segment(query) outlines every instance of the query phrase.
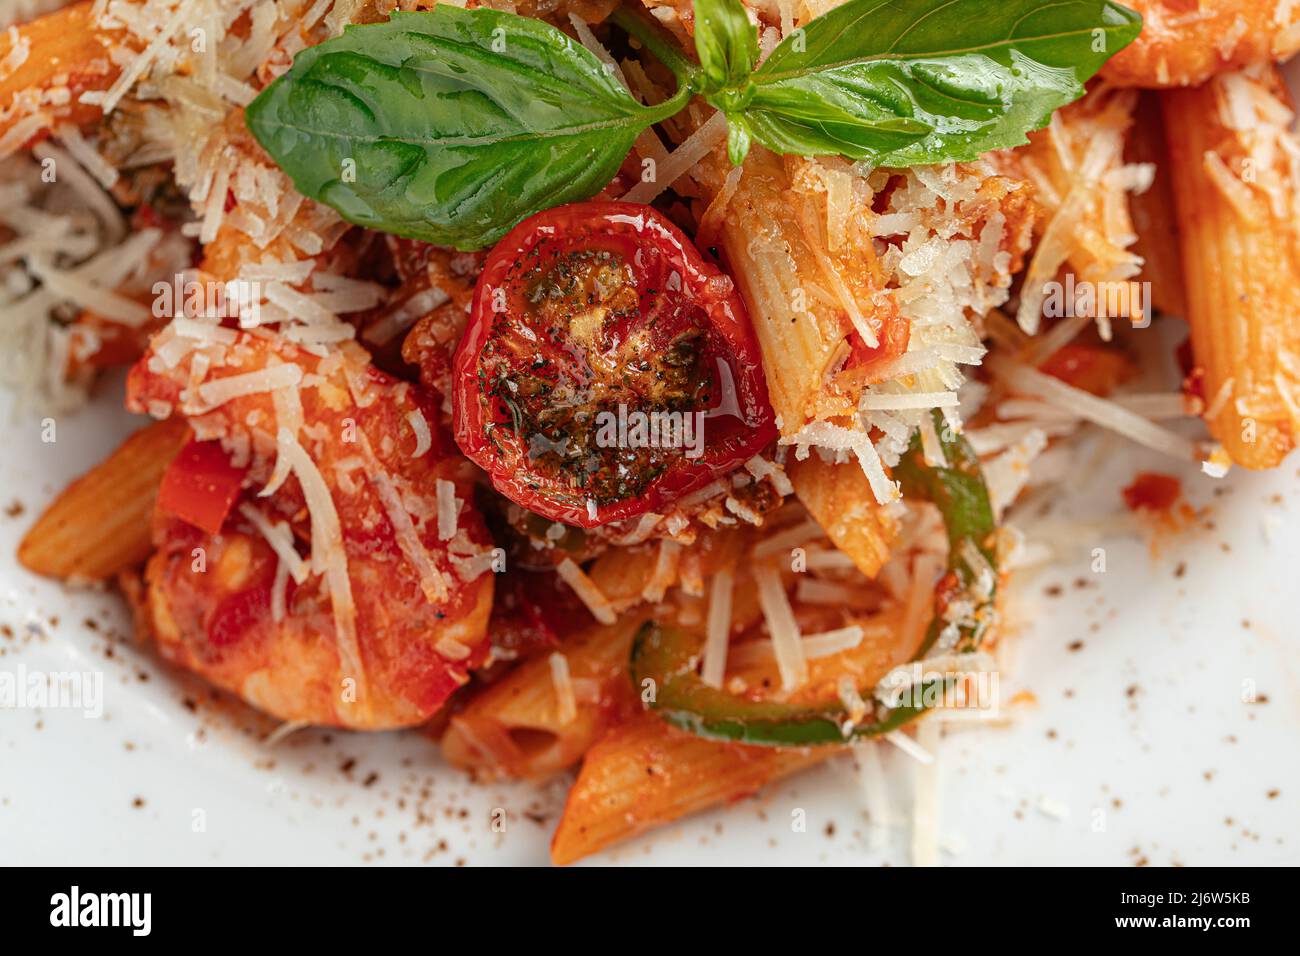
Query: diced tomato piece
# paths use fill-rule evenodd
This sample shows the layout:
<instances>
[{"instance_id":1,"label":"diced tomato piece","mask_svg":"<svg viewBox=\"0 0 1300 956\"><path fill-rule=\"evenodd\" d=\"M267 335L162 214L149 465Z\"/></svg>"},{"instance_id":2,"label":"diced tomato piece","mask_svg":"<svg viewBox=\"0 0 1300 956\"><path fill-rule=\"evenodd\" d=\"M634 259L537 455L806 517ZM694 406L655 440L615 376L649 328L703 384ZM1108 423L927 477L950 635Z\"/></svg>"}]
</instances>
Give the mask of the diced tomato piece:
<instances>
[{"instance_id":1,"label":"diced tomato piece","mask_svg":"<svg viewBox=\"0 0 1300 956\"><path fill-rule=\"evenodd\" d=\"M1131 377L1136 371L1129 359L1115 349L1097 346L1078 344L1067 344L1052 354L1041 366L1042 371L1078 388L1100 396L1108 395L1117 385Z\"/></svg>"},{"instance_id":2,"label":"diced tomato piece","mask_svg":"<svg viewBox=\"0 0 1300 956\"><path fill-rule=\"evenodd\" d=\"M241 490L246 470L234 467L219 442L191 440L180 452L164 474L158 497L158 508L210 534L219 534Z\"/></svg>"},{"instance_id":3,"label":"diced tomato piece","mask_svg":"<svg viewBox=\"0 0 1300 956\"><path fill-rule=\"evenodd\" d=\"M902 356L907 350L910 338L911 321L894 310L885 314L876 330L878 341L877 347L868 346L859 334L855 332L850 336L850 354L843 371L854 371L866 374L865 382L870 380L870 368Z\"/></svg>"},{"instance_id":4,"label":"diced tomato piece","mask_svg":"<svg viewBox=\"0 0 1300 956\"><path fill-rule=\"evenodd\" d=\"M1121 491L1128 508L1133 511L1143 511L1169 513L1182 495L1181 483L1178 478L1167 474L1152 472L1139 472L1131 483Z\"/></svg>"}]
</instances>

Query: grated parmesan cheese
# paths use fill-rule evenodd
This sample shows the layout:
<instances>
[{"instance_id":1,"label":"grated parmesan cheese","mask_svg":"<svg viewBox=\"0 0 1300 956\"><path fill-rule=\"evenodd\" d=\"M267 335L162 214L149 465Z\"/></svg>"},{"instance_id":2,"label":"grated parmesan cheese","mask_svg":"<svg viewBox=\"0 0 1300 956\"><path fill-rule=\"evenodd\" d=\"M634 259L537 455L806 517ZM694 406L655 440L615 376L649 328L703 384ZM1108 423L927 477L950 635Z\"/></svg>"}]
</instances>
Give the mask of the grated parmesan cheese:
<instances>
[{"instance_id":1,"label":"grated parmesan cheese","mask_svg":"<svg viewBox=\"0 0 1300 956\"><path fill-rule=\"evenodd\" d=\"M992 372L1020 393L1040 398L1050 404L1125 436L1131 440L1184 461L1196 460L1199 456L1193 442L1174 432L1157 425L1148 419L1121 406L1002 356L994 356L986 363Z\"/></svg>"},{"instance_id":2,"label":"grated parmesan cheese","mask_svg":"<svg viewBox=\"0 0 1300 956\"><path fill-rule=\"evenodd\" d=\"M904 739L920 753L925 753L929 759L921 760L915 769L911 851L913 866L934 866L938 864L940 805L939 769L932 755L937 750L940 734L938 722L934 720L921 720L917 726L917 740L913 743L911 738L897 731L885 736L897 745Z\"/></svg>"},{"instance_id":3,"label":"grated parmesan cheese","mask_svg":"<svg viewBox=\"0 0 1300 956\"><path fill-rule=\"evenodd\" d=\"M785 691L793 691L807 682L808 676L807 664L804 658L800 631L779 573L769 565L759 563L754 566L753 572L758 589L759 601Z\"/></svg>"},{"instance_id":4,"label":"grated parmesan cheese","mask_svg":"<svg viewBox=\"0 0 1300 956\"><path fill-rule=\"evenodd\" d=\"M188 414L204 414L237 398L289 388L296 388L302 382L303 374L301 366L291 363L283 363L252 372L238 374L204 382L198 389L198 396L206 405L201 411L193 411Z\"/></svg>"},{"instance_id":5,"label":"grated parmesan cheese","mask_svg":"<svg viewBox=\"0 0 1300 956\"><path fill-rule=\"evenodd\" d=\"M356 630L356 612L340 520L326 482L312 459L292 435L282 428L279 434L279 444L302 488L310 516L312 539L312 566L316 573L324 573L330 596L341 677L355 680L356 700L364 709L369 707L366 686L366 678Z\"/></svg>"},{"instance_id":6,"label":"grated parmesan cheese","mask_svg":"<svg viewBox=\"0 0 1300 956\"><path fill-rule=\"evenodd\" d=\"M451 482L440 478L435 481L436 493L438 535L440 539L445 541L453 539L456 535L458 528L459 501L456 496L456 486Z\"/></svg>"},{"instance_id":7,"label":"grated parmesan cheese","mask_svg":"<svg viewBox=\"0 0 1300 956\"><path fill-rule=\"evenodd\" d=\"M609 625L616 623L617 616L609 600L596 585L571 558L567 558L556 567L557 574L569 585L599 623Z\"/></svg>"},{"instance_id":8,"label":"grated parmesan cheese","mask_svg":"<svg viewBox=\"0 0 1300 956\"><path fill-rule=\"evenodd\" d=\"M576 697L568 660L564 654L557 651L549 655L549 665L552 683L556 695L559 724L567 726L577 718L577 708Z\"/></svg>"},{"instance_id":9,"label":"grated parmesan cheese","mask_svg":"<svg viewBox=\"0 0 1300 956\"><path fill-rule=\"evenodd\" d=\"M375 455L365 432L358 428L357 433L359 443L369 459L367 477L377 494L394 532L400 550L417 573L421 589L430 604L439 604L449 599L450 591L446 577L436 566L414 525L393 480Z\"/></svg>"},{"instance_id":10,"label":"grated parmesan cheese","mask_svg":"<svg viewBox=\"0 0 1300 956\"><path fill-rule=\"evenodd\" d=\"M805 660L823 659L853 649L860 645L865 636L866 630L858 624L802 637L800 642L801 653ZM767 662L774 658L774 648L772 643L764 641L748 641L730 647L730 664L735 667L745 667ZM887 633L884 628L877 628L879 635Z\"/></svg>"},{"instance_id":11,"label":"grated parmesan cheese","mask_svg":"<svg viewBox=\"0 0 1300 956\"><path fill-rule=\"evenodd\" d=\"M711 584L701 678L705 684L721 690L726 671L729 641L731 628L734 581L733 571L728 567L714 574Z\"/></svg>"},{"instance_id":12,"label":"grated parmesan cheese","mask_svg":"<svg viewBox=\"0 0 1300 956\"><path fill-rule=\"evenodd\" d=\"M411 454L411 458L419 458L428 452L432 446L432 437L429 425L422 411L417 408L407 413L406 418L416 437L416 445Z\"/></svg>"},{"instance_id":13,"label":"grated parmesan cheese","mask_svg":"<svg viewBox=\"0 0 1300 956\"><path fill-rule=\"evenodd\" d=\"M727 124L725 115L719 110L667 156L664 161L658 164L654 176L650 181L638 183L622 197L623 201L647 204L651 202L689 171L727 137Z\"/></svg>"}]
</instances>

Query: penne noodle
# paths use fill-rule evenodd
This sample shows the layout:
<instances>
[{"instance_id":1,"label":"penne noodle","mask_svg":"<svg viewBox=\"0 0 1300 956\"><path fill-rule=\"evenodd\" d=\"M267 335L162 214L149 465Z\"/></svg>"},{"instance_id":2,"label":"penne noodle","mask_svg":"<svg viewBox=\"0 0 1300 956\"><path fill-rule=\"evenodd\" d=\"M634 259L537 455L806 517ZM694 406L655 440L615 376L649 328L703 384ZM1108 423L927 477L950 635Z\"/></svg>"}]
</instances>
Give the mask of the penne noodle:
<instances>
[{"instance_id":1,"label":"penne noodle","mask_svg":"<svg viewBox=\"0 0 1300 956\"><path fill-rule=\"evenodd\" d=\"M551 847L552 860L559 865L570 863L649 829L712 806L724 804L755 793L766 784L813 765L843 751L836 747L797 749L753 747L710 741L673 728L652 714L645 714L617 727L591 747L569 796Z\"/></svg>"},{"instance_id":2,"label":"penne noodle","mask_svg":"<svg viewBox=\"0 0 1300 956\"><path fill-rule=\"evenodd\" d=\"M862 470L853 463L839 465L823 461L817 454L811 454L804 461L788 460L786 469L797 496L835 545L853 560L854 565L866 576L873 578L889 557L890 545L897 533L897 520L878 503Z\"/></svg>"},{"instance_id":3,"label":"penne noodle","mask_svg":"<svg viewBox=\"0 0 1300 956\"><path fill-rule=\"evenodd\" d=\"M721 244L746 305L763 353L769 395L783 434L792 434L801 428L824 388L825 376L849 330L839 310L811 290L826 282L816 264L820 258L805 234L789 215L791 176L786 161L756 145L745 162L742 176L720 224Z\"/></svg>"},{"instance_id":4,"label":"penne noodle","mask_svg":"<svg viewBox=\"0 0 1300 956\"><path fill-rule=\"evenodd\" d=\"M1156 169L1152 185L1147 190L1129 195L1130 214L1138 238L1132 250L1144 260L1138 280L1150 282L1152 305L1163 313L1186 316L1186 299L1177 220L1172 192L1170 160L1164 132L1158 94L1145 92L1139 96L1135 114L1135 122L1126 139L1125 162L1154 164Z\"/></svg>"},{"instance_id":5,"label":"penne noodle","mask_svg":"<svg viewBox=\"0 0 1300 956\"><path fill-rule=\"evenodd\" d=\"M152 549L150 529L153 506L164 471L190 435L188 427L182 419L172 419L151 425L133 434L103 462L71 484L50 504L22 541L17 552L21 564L35 573L63 579L106 580L145 561Z\"/></svg>"},{"instance_id":6,"label":"penne noodle","mask_svg":"<svg viewBox=\"0 0 1300 956\"><path fill-rule=\"evenodd\" d=\"M768 782L794 773L842 751L837 747L798 749L755 747L712 741L675 729L652 713L637 714L609 731L589 748L552 843L552 858L558 864L568 863L612 844L694 812L750 795ZM924 627L908 630L903 606L893 606L879 614L853 620L854 640L843 640L844 649L808 660L809 681L789 699L799 704L837 698L846 679L865 696L893 668L912 658L923 636ZM729 667L724 685L754 688L779 686L778 667L770 656L752 654L750 641L733 669ZM752 585L737 589L737 596L753 589ZM826 642L830 634L813 637L813 641ZM929 597L928 582L919 592Z\"/></svg>"},{"instance_id":7,"label":"penne noodle","mask_svg":"<svg viewBox=\"0 0 1300 956\"><path fill-rule=\"evenodd\" d=\"M64 122L87 126L102 117L100 106L81 102L82 94L107 90L121 71L110 56L110 47L123 41L95 24L91 0L83 0L25 24L12 32L0 32L0 64L6 61L17 46L27 49L18 66L9 72L0 71L0 157L6 156Z\"/></svg>"},{"instance_id":8,"label":"penne noodle","mask_svg":"<svg viewBox=\"0 0 1300 956\"><path fill-rule=\"evenodd\" d=\"M575 764L620 711L632 706L634 695L626 671L633 638L644 617L629 614L613 625L595 627L560 645L574 690L573 713L557 691L553 666L548 655L530 659L474 697L465 709L454 717L441 741L444 754L453 765L487 776L504 775L536 779Z\"/></svg>"},{"instance_id":9,"label":"penne noodle","mask_svg":"<svg viewBox=\"0 0 1300 956\"><path fill-rule=\"evenodd\" d=\"M808 405L821 390L824 373L844 336L840 325L811 302L793 302L792 294L800 287L800 265L813 259L805 241L780 213L786 204L783 195L789 183L781 158L757 148L746 163L739 188L722 227L722 243L747 306L763 352L770 397L783 429L797 430L806 418Z\"/></svg>"},{"instance_id":10,"label":"penne noodle","mask_svg":"<svg viewBox=\"0 0 1300 956\"><path fill-rule=\"evenodd\" d=\"M648 601L653 602L661 598L660 588L675 588L684 582L684 572L710 577L719 569L733 566L744 552L756 532L748 526L699 529L694 544L683 547L673 560L665 561L663 542L608 549L591 564L587 575L616 610L622 612Z\"/></svg>"},{"instance_id":11,"label":"penne noodle","mask_svg":"<svg viewBox=\"0 0 1300 956\"><path fill-rule=\"evenodd\" d=\"M1212 414L1207 416L1210 430L1235 463L1255 469L1276 466L1294 445L1300 418L1300 325L1295 320L1300 311L1300 237L1297 233L1297 183L1293 162L1299 148L1289 130L1292 114L1284 103L1280 76L1271 68L1262 71L1225 74L1199 88L1162 93L1165 128L1173 162L1173 188L1180 229L1194 360L1204 376L1201 390Z\"/></svg>"},{"instance_id":12,"label":"penne noodle","mask_svg":"<svg viewBox=\"0 0 1300 956\"><path fill-rule=\"evenodd\" d=\"M1100 75L1114 85L1153 88L1183 87L1201 84L1217 74L1286 58L1300 50L1300 5L1283 0L1204 0L1178 5L1167 0L1127 0L1127 5L1143 14L1143 30L1135 41L1108 61Z\"/></svg>"},{"instance_id":13,"label":"penne noodle","mask_svg":"<svg viewBox=\"0 0 1300 956\"><path fill-rule=\"evenodd\" d=\"M1141 263L1131 247L1136 237L1130 214L1130 195L1142 189L1151 170L1125 163L1124 148L1132 128L1137 92L1102 86L1056 113L1047 128L1030 134L1030 145L1005 153L1000 160L1033 183L1037 200L1042 207L1041 234L1025 271L1016 319L1022 330L1032 335L1040 334L1043 316L1050 314L1049 286L1073 275L1074 282L1091 284L1101 291L1137 276ZM1104 328L1114 316L1132 314L1127 294L1114 311L1094 307L1094 316ZM1107 299L1099 294L1098 306Z\"/></svg>"}]
</instances>

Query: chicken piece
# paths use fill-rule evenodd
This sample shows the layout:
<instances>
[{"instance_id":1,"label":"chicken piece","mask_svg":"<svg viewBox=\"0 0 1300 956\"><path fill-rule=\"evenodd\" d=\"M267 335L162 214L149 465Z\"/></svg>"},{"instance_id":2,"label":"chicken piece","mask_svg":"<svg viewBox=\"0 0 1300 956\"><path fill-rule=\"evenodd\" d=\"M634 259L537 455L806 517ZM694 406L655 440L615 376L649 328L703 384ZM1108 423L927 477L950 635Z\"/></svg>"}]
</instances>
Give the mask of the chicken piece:
<instances>
[{"instance_id":1,"label":"chicken piece","mask_svg":"<svg viewBox=\"0 0 1300 956\"><path fill-rule=\"evenodd\" d=\"M486 627L493 599L492 546L472 499L472 472L439 425L428 393L376 370L356 346L345 346L323 359L281 340L209 326L204 338L185 338L174 325L163 332L128 378L128 405L159 417L185 415L200 441L220 441L235 469L246 469L242 492L215 535L167 513L166 480L154 521L155 552L147 566L144 616L162 655L280 719L361 729L384 729L415 725L429 719L487 655Z\"/></svg>"}]
</instances>

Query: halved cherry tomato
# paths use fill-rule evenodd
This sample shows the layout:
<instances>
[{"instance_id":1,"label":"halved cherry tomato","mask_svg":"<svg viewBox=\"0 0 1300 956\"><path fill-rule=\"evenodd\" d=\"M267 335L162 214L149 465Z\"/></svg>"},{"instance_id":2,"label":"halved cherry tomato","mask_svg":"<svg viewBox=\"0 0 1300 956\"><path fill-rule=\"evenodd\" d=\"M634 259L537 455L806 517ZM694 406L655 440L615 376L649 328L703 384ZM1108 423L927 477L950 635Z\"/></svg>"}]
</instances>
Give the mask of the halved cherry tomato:
<instances>
[{"instance_id":1,"label":"halved cherry tomato","mask_svg":"<svg viewBox=\"0 0 1300 956\"><path fill-rule=\"evenodd\" d=\"M743 303L729 277L705 260L679 228L651 207L621 202L583 202L555 208L529 218L505 236L488 257L476 287L470 324L453 359L455 439L464 453L487 471L496 490L525 508L554 520L587 528L657 510L739 466L777 436L758 349Z\"/></svg>"},{"instance_id":2,"label":"halved cherry tomato","mask_svg":"<svg viewBox=\"0 0 1300 956\"><path fill-rule=\"evenodd\" d=\"M191 440L180 452L165 472L159 490L158 507L167 512L210 534L219 534L240 492L246 470L233 467L220 442Z\"/></svg>"}]
</instances>

